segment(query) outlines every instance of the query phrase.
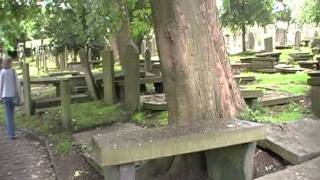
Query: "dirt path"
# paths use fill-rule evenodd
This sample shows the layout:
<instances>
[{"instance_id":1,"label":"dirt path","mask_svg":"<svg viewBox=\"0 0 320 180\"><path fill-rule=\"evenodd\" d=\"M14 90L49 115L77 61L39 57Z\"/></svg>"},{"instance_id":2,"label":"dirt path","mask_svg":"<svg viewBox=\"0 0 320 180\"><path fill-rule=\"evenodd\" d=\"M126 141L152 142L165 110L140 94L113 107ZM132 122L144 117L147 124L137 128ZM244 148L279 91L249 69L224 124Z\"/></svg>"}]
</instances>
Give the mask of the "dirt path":
<instances>
[{"instance_id":1,"label":"dirt path","mask_svg":"<svg viewBox=\"0 0 320 180\"><path fill-rule=\"evenodd\" d=\"M22 136L17 139L13 141L8 141L5 135L5 131L4 127L0 126L0 179L3 180L55 180L53 170L51 164L48 159L46 149L37 142L31 141Z\"/></svg>"}]
</instances>

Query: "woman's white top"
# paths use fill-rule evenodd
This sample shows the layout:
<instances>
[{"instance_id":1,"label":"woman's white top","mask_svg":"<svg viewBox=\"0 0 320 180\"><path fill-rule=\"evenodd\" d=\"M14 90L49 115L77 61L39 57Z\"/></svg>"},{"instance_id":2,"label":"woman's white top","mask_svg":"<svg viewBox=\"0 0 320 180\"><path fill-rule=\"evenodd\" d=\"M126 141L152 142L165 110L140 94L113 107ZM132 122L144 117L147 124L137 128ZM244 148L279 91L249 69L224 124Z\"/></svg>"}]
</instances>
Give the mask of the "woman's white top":
<instances>
[{"instance_id":1,"label":"woman's white top","mask_svg":"<svg viewBox=\"0 0 320 180\"><path fill-rule=\"evenodd\" d=\"M16 91L16 76L15 71L11 68L7 68L9 69L2 69L0 75L0 91L1 99L7 97L15 97Z\"/></svg>"}]
</instances>

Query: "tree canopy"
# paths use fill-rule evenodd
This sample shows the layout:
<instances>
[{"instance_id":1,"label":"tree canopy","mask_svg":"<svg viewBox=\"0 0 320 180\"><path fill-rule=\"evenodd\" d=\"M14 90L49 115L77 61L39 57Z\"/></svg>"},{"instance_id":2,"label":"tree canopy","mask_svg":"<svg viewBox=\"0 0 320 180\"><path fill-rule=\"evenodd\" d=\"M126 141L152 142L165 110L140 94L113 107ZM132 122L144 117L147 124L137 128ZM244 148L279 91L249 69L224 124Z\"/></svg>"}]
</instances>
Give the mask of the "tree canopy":
<instances>
[{"instance_id":1,"label":"tree canopy","mask_svg":"<svg viewBox=\"0 0 320 180\"><path fill-rule=\"evenodd\" d=\"M309 23L319 25L320 23L320 1L318 0L305 0L305 2L302 9L302 13L301 22L304 23Z\"/></svg>"},{"instance_id":2,"label":"tree canopy","mask_svg":"<svg viewBox=\"0 0 320 180\"><path fill-rule=\"evenodd\" d=\"M236 31L240 30L244 26L262 25L267 25L273 21L272 13L273 9L273 0L224 0L225 2L221 10L220 11L220 16L221 22L223 27L229 27L232 31Z\"/></svg>"}]
</instances>

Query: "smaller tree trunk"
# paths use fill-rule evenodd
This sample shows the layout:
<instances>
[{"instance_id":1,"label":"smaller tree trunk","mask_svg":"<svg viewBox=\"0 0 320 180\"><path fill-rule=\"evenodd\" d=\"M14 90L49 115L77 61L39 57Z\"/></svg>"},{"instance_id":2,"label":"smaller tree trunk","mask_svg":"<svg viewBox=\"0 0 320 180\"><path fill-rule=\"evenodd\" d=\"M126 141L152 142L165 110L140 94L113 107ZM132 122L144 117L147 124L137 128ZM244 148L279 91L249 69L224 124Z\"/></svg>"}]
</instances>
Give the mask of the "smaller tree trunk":
<instances>
[{"instance_id":1,"label":"smaller tree trunk","mask_svg":"<svg viewBox=\"0 0 320 180\"><path fill-rule=\"evenodd\" d=\"M243 52L246 52L247 48L246 47L246 26L244 25L243 24L241 29L242 33L242 48Z\"/></svg>"},{"instance_id":2,"label":"smaller tree trunk","mask_svg":"<svg viewBox=\"0 0 320 180\"><path fill-rule=\"evenodd\" d=\"M80 53L80 58L82 66L84 73L85 78L88 88L90 95L94 100L98 100L98 95L97 95L95 83L93 75L89 64L87 51L83 49L81 49L79 55Z\"/></svg>"}]
</instances>

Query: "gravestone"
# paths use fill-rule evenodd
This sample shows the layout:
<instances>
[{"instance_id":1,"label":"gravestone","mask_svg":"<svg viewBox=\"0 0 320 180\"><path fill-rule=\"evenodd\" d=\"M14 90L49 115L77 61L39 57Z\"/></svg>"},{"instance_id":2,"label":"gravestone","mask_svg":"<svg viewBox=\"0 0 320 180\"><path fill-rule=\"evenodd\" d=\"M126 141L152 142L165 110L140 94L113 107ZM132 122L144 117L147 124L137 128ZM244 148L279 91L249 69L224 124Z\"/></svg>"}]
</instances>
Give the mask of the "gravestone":
<instances>
[{"instance_id":1,"label":"gravestone","mask_svg":"<svg viewBox=\"0 0 320 180\"><path fill-rule=\"evenodd\" d=\"M125 55L125 103L129 111L134 111L138 110L140 99L140 82L139 53L137 47L132 43L131 43L127 45Z\"/></svg>"},{"instance_id":2,"label":"gravestone","mask_svg":"<svg viewBox=\"0 0 320 180\"><path fill-rule=\"evenodd\" d=\"M311 77L308 81L308 83L311 87L311 108L313 113L316 117L320 118L320 71L313 71L315 72L310 72L309 75Z\"/></svg>"},{"instance_id":3,"label":"gravestone","mask_svg":"<svg viewBox=\"0 0 320 180\"><path fill-rule=\"evenodd\" d=\"M23 70L22 68L23 76L23 82L24 104L24 112L27 119L29 119L33 113L33 108L31 96L30 76L29 69L29 64L27 63L25 64L23 64Z\"/></svg>"},{"instance_id":4,"label":"gravestone","mask_svg":"<svg viewBox=\"0 0 320 180\"><path fill-rule=\"evenodd\" d=\"M264 39L265 51L268 52L272 52L273 50L273 38L271 37Z\"/></svg>"},{"instance_id":5,"label":"gravestone","mask_svg":"<svg viewBox=\"0 0 320 180\"><path fill-rule=\"evenodd\" d=\"M255 47L255 43L254 34L253 33L249 33L249 49L254 49Z\"/></svg>"},{"instance_id":6,"label":"gravestone","mask_svg":"<svg viewBox=\"0 0 320 180\"><path fill-rule=\"evenodd\" d=\"M62 80L60 81L61 95L61 114L62 124L63 128L69 129L70 128L72 119L71 114L71 90L70 81L68 80Z\"/></svg>"},{"instance_id":7,"label":"gravestone","mask_svg":"<svg viewBox=\"0 0 320 180\"><path fill-rule=\"evenodd\" d=\"M114 75L114 58L113 51L108 50L104 50L101 52L103 67L103 78L104 96L104 102L111 105L115 103L115 94Z\"/></svg>"},{"instance_id":8,"label":"gravestone","mask_svg":"<svg viewBox=\"0 0 320 180\"><path fill-rule=\"evenodd\" d=\"M145 56L144 51L145 53L147 48L146 39L142 39L144 40L142 41L140 51L141 49L141 55L144 57Z\"/></svg>"},{"instance_id":9,"label":"gravestone","mask_svg":"<svg viewBox=\"0 0 320 180\"><path fill-rule=\"evenodd\" d=\"M276 32L276 41L279 46L285 46L286 35L286 31L283 29L277 29Z\"/></svg>"},{"instance_id":10,"label":"gravestone","mask_svg":"<svg viewBox=\"0 0 320 180\"><path fill-rule=\"evenodd\" d=\"M145 72L151 72L152 68L151 56L150 51L148 48L145 52Z\"/></svg>"},{"instance_id":11,"label":"gravestone","mask_svg":"<svg viewBox=\"0 0 320 180\"><path fill-rule=\"evenodd\" d=\"M298 30L295 34L295 47L296 49L300 49L301 43L301 32L299 31Z\"/></svg>"}]
</instances>

